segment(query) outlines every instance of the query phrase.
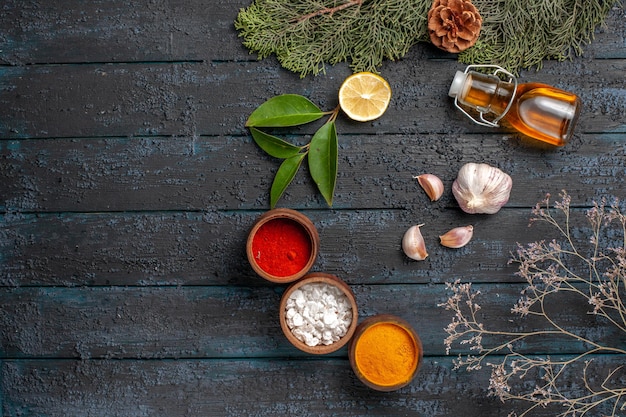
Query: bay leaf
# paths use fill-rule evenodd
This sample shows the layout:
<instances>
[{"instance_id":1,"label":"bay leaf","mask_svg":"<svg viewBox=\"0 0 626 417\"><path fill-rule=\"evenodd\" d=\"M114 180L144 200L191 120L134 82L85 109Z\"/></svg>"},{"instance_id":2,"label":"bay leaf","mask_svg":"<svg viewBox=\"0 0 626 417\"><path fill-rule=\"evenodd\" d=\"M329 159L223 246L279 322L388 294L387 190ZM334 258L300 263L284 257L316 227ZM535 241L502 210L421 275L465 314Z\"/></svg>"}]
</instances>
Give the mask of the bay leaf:
<instances>
[{"instance_id":1,"label":"bay leaf","mask_svg":"<svg viewBox=\"0 0 626 417\"><path fill-rule=\"evenodd\" d=\"M335 122L329 121L319 128L311 140L308 155L308 161L310 174L328 205L332 206L333 197L336 183L338 162L338 146Z\"/></svg>"},{"instance_id":2,"label":"bay leaf","mask_svg":"<svg viewBox=\"0 0 626 417\"><path fill-rule=\"evenodd\" d=\"M300 153L285 159L280 166L276 173L271 187L270 196L270 205L273 209L282 195L295 176L304 158L308 154L304 153Z\"/></svg>"},{"instance_id":3,"label":"bay leaf","mask_svg":"<svg viewBox=\"0 0 626 417\"><path fill-rule=\"evenodd\" d=\"M325 113L307 98L303 96L295 94L285 94L270 98L254 110L250 115L245 125L248 127L285 127L305 124L316 120L322 117Z\"/></svg>"},{"instance_id":4,"label":"bay leaf","mask_svg":"<svg viewBox=\"0 0 626 417\"><path fill-rule=\"evenodd\" d=\"M251 126L250 130L253 137L258 146L271 156L283 159L291 157L299 153L304 148L292 144L282 139L262 131Z\"/></svg>"}]
</instances>

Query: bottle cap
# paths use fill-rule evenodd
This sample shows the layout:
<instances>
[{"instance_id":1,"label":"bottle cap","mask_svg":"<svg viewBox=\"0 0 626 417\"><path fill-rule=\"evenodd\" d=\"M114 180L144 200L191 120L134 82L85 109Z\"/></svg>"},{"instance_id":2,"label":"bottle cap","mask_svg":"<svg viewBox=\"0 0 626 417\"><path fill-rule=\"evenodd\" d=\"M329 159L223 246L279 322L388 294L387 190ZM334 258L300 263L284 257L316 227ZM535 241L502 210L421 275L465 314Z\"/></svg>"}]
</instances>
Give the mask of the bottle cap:
<instances>
[{"instance_id":1,"label":"bottle cap","mask_svg":"<svg viewBox=\"0 0 626 417\"><path fill-rule=\"evenodd\" d=\"M455 97L461 92L464 85L467 77L466 73L461 71L457 71L453 80L450 87L448 94L451 97Z\"/></svg>"}]
</instances>

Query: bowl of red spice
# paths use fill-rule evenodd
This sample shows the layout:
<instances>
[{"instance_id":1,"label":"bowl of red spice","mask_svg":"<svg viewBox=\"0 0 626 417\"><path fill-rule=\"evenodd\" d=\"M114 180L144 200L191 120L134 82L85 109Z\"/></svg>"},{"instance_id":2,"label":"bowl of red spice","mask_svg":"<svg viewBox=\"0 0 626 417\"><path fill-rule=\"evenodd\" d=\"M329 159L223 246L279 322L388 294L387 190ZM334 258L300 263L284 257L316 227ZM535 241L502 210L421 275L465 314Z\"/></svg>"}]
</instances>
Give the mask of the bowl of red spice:
<instances>
[{"instance_id":1,"label":"bowl of red spice","mask_svg":"<svg viewBox=\"0 0 626 417\"><path fill-rule=\"evenodd\" d=\"M279 317L282 330L288 340L297 348L305 352L319 355L334 352L346 345L356 330L358 315L357 307L354 294L347 284L334 275L318 272L308 274L289 286L282 296L280 304Z\"/></svg>"},{"instance_id":2,"label":"bowl of red spice","mask_svg":"<svg viewBox=\"0 0 626 417\"><path fill-rule=\"evenodd\" d=\"M254 224L249 233L246 248L247 256L250 264L256 273L267 280L276 283L290 283L302 277L310 270L318 255L319 249L319 236L317 230L311 220L303 214L295 210L284 208L278 208L269 211L261 215Z\"/></svg>"},{"instance_id":3,"label":"bowl of red spice","mask_svg":"<svg viewBox=\"0 0 626 417\"><path fill-rule=\"evenodd\" d=\"M409 323L399 317L393 315L383 314L367 318L357 328L350 344L348 353L351 366L357 377L367 386L378 391L393 391L408 385L414 378L422 362L423 352L421 341Z\"/></svg>"}]
</instances>

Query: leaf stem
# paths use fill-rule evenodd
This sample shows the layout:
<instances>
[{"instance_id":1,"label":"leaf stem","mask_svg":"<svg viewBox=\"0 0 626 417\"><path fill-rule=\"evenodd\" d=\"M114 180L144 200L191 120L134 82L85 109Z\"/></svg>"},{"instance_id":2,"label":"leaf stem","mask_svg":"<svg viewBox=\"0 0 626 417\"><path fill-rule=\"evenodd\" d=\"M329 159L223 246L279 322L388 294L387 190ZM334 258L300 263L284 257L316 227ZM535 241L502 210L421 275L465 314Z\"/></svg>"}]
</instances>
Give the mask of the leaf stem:
<instances>
[{"instance_id":1,"label":"leaf stem","mask_svg":"<svg viewBox=\"0 0 626 417\"><path fill-rule=\"evenodd\" d=\"M340 110L340 106L338 105L337 104L336 108L326 113L326 114L330 114L330 116L327 122L327 123L334 122L338 116Z\"/></svg>"}]
</instances>

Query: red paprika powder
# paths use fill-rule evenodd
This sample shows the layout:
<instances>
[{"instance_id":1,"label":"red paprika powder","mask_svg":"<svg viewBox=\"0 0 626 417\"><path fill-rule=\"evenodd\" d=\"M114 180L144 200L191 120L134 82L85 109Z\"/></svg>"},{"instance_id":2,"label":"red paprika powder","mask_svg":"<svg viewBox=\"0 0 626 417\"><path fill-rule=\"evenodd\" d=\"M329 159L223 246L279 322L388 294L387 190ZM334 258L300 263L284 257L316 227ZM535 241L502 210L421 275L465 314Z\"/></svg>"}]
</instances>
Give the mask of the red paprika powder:
<instances>
[{"instance_id":1,"label":"red paprika powder","mask_svg":"<svg viewBox=\"0 0 626 417\"><path fill-rule=\"evenodd\" d=\"M301 271L309 261L312 251L312 244L310 236L302 226L293 220L282 218L267 221L258 229L253 238L252 247L254 260L261 269L271 275L279 277L288 277Z\"/></svg>"}]
</instances>

